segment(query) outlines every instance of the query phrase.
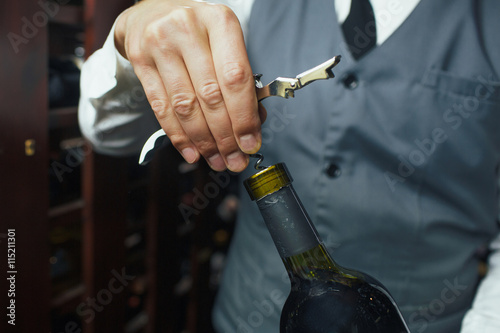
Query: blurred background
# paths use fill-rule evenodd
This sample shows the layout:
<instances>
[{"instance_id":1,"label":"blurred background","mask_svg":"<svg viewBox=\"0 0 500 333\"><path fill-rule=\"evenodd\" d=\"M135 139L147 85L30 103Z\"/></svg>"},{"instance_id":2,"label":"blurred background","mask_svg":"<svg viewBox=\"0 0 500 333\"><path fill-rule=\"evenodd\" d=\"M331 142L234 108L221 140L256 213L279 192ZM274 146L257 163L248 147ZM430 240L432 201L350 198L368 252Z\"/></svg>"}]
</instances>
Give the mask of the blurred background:
<instances>
[{"instance_id":1,"label":"blurred background","mask_svg":"<svg viewBox=\"0 0 500 333\"><path fill-rule=\"evenodd\" d=\"M80 134L77 121L80 67L83 61L103 44L117 15L132 4L133 0L4 0L0 5L1 44L0 135L0 285L2 316L0 332L212 332L210 320L211 308L219 282L233 228L238 201L235 195L233 176L228 173L213 173L204 163L186 165L172 147L164 147L146 167L137 165L138 155L118 158L96 154ZM15 248L15 256L8 261L8 248ZM7 309L14 300L15 311ZM15 283L6 279L13 275ZM13 317L15 325L8 323Z\"/></svg>"}]
</instances>

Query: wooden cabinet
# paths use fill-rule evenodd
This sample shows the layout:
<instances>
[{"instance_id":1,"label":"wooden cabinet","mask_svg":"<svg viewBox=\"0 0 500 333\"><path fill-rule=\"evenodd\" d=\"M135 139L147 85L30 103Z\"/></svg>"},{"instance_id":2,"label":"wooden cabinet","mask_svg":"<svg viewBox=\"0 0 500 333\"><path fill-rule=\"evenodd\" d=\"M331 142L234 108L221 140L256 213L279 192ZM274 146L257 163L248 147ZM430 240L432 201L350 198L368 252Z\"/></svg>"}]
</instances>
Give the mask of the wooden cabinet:
<instances>
[{"instance_id":1,"label":"wooden cabinet","mask_svg":"<svg viewBox=\"0 0 500 333\"><path fill-rule=\"evenodd\" d=\"M116 15L132 4L132 0L15 0L0 3L0 64L1 68L0 111L0 278L1 308L6 309L15 300L15 326L8 323L8 317L4 316L0 323L1 332L197 332L210 333L210 314L221 266L233 226L233 219L222 221L217 213L231 187L217 188L218 192L201 212L187 222L179 211L179 204L192 205L193 191L212 181L205 163L187 167L173 147L165 147L148 167L138 167L137 157L117 158L96 154L81 136L78 126L74 76L79 74L70 67L102 46ZM14 247L14 242L9 242L9 231L15 238L15 263L10 269L7 265L8 246ZM66 70L67 77L56 77L61 66ZM16 292L11 297L6 295L11 288Z\"/></svg>"},{"instance_id":2,"label":"wooden cabinet","mask_svg":"<svg viewBox=\"0 0 500 333\"><path fill-rule=\"evenodd\" d=\"M76 105L54 108L49 105L49 85L53 83L49 62L52 57L63 57L72 53L76 41L80 40L89 54L104 40L117 14L129 5L129 1L107 1L87 0L83 3L70 1L33 1L21 0L17 1L3 1L0 5L1 28L0 57L1 74L0 113L0 247L2 255L1 276L1 305L4 310L14 301L15 310L11 310L15 325L9 324L5 316L0 322L0 332L48 332L53 329L54 315L68 313L82 302L84 296L96 291L106 270L98 265L106 265L106 261L94 259L103 243L113 246L112 239L101 240L96 234L100 231L94 226L105 218L91 194L100 189L94 185L99 176L109 173L110 164L93 174L93 165L98 158L91 152L84 159L70 153L81 148L83 143L78 130ZM66 269L73 269L73 276L59 281L50 266L66 259ZM54 252L58 242L73 232L80 252L63 251L66 244ZM15 235L15 265L10 270L7 264L8 230ZM77 332L79 326L77 317L75 321L68 319L65 331ZM117 228L115 245L123 247L123 237ZM106 223L111 227L123 217L117 214ZM114 260L113 253L120 252L107 249L105 259ZM57 253L78 256L74 258L57 257ZM83 329L88 332L98 331L89 326ZM6 297L9 289L15 290L10 297ZM88 170L85 176L79 169ZM121 172L112 172L118 178ZM9 275L16 279L7 281ZM82 195L82 187L87 196ZM90 166L82 169L83 164ZM120 188L115 186L117 194Z\"/></svg>"},{"instance_id":3,"label":"wooden cabinet","mask_svg":"<svg viewBox=\"0 0 500 333\"><path fill-rule=\"evenodd\" d=\"M3 1L0 5L1 38L0 43L0 69L2 83L0 90L0 251L1 255L0 276L1 306L3 314L12 300L16 310L7 310L15 316L15 326L9 324L4 314L0 323L0 332L32 332L49 330L49 301L50 297L47 236L48 231L47 216L49 202L47 194L48 182L47 172L48 154L46 147L48 143L47 130L48 126L47 73L47 32L45 28L38 28L32 23L41 9L35 1ZM8 232L9 228L15 230L15 266L7 267ZM8 290L14 290L15 296L7 297ZM16 279L9 281L6 278L12 276ZM18 272L11 274L6 272L11 271Z\"/></svg>"}]
</instances>

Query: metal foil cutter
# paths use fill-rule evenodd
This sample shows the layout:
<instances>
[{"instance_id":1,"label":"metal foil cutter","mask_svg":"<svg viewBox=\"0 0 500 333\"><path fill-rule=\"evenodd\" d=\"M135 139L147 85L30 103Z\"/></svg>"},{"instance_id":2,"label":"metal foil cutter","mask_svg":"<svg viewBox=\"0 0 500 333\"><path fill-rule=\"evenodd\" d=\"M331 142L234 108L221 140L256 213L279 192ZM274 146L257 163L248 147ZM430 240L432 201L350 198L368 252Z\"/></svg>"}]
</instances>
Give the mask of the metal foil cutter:
<instances>
[{"instance_id":1,"label":"metal foil cutter","mask_svg":"<svg viewBox=\"0 0 500 333\"><path fill-rule=\"evenodd\" d=\"M300 74L293 78L278 77L274 80L265 86L260 82L261 74L254 74L257 98L259 102L268 97L273 96L279 96L285 98L294 97L294 92L317 80L329 79L334 77L332 70L340 61L341 56L336 56L319 65ZM156 149L169 142L162 128L149 137L142 149L139 160L139 164L147 164L152 158Z\"/></svg>"}]
</instances>

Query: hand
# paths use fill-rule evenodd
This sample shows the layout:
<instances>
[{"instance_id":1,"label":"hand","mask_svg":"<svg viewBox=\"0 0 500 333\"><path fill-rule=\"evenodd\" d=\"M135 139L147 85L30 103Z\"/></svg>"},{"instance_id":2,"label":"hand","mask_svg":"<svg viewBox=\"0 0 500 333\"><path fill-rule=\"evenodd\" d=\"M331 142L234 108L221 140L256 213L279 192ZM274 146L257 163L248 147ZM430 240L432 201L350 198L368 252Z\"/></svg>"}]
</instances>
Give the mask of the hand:
<instances>
[{"instance_id":1,"label":"hand","mask_svg":"<svg viewBox=\"0 0 500 333\"><path fill-rule=\"evenodd\" d=\"M190 0L144 0L125 11L118 19L115 32L115 44L119 52L131 62L135 72L142 84L149 102L160 124L173 144L188 163L195 163L202 155L213 170L221 171L227 168L236 172L242 171L248 164L248 154L258 152L262 141L260 127L266 116L266 110L257 102L254 81L238 19L228 7Z\"/></svg>"}]
</instances>

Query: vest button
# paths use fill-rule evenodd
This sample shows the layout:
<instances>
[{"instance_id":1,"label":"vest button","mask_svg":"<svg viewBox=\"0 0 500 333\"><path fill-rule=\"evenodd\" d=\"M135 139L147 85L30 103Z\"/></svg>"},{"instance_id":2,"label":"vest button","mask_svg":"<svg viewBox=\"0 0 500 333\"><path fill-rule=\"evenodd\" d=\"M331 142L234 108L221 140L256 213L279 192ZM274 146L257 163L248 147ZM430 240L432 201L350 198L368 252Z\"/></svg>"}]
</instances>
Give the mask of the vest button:
<instances>
[{"instance_id":1,"label":"vest button","mask_svg":"<svg viewBox=\"0 0 500 333\"><path fill-rule=\"evenodd\" d=\"M357 88L359 81L356 75L352 73L345 75L342 79L342 81L345 87L352 90L353 89Z\"/></svg>"},{"instance_id":2,"label":"vest button","mask_svg":"<svg viewBox=\"0 0 500 333\"><path fill-rule=\"evenodd\" d=\"M341 170L339 166L333 163L332 163L328 165L325 171L329 178L336 178L340 176L341 174Z\"/></svg>"}]
</instances>

